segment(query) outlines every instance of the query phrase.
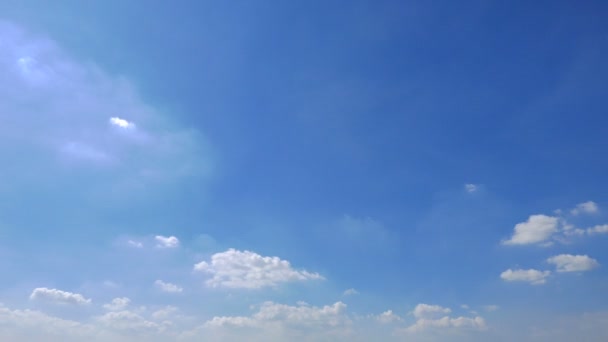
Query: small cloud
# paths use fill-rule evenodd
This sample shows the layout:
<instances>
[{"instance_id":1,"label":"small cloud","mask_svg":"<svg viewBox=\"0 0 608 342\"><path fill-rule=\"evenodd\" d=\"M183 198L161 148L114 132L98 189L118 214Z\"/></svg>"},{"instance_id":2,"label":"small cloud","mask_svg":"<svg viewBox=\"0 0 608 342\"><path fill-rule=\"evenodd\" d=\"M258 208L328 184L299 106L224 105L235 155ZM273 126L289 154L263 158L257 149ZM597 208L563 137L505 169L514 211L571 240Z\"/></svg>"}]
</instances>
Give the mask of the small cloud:
<instances>
[{"instance_id":1,"label":"small cloud","mask_svg":"<svg viewBox=\"0 0 608 342\"><path fill-rule=\"evenodd\" d=\"M600 210L599 209L596 203L592 201L586 201L588 202L581 203L571 210L570 213L575 216L581 214L592 214L596 213Z\"/></svg>"},{"instance_id":2,"label":"small cloud","mask_svg":"<svg viewBox=\"0 0 608 342\"><path fill-rule=\"evenodd\" d=\"M87 299L80 294L63 291L56 289L43 288L35 288L30 296L30 300L42 301L49 302L57 304L80 305L85 305L91 303L91 299Z\"/></svg>"},{"instance_id":3,"label":"small cloud","mask_svg":"<svg viewBox=\"0 0 608 342\"><path fill-rule=\"evenodd\" d=\"M157 247L160 248L175 248L179 246L179 239L174 236L165 237L165 236L158 235L154 237L157 242Z\"/></svg>"},{"instance_id":4,"label":"small cloud","mask_svg":"<svg viewBox=\"0 0 608 342\"><path fill-rule=\"evenodd\" d=\"M350 288L346 290L343 292L344 297L345 296L350 296L359 294L359 292L353 288Z\"/></svg>"},{"instance_id":5,"label":"small cloud","mask_svg":"<svg viewBox=\"0 0 608 342\"><path fill-rule=\"evenodd\" d=\"M129 246L136 248L143 248L143 243L138 241L130 240L127 241L127 242Z\"/></svg>"},{"instance_id":6,"label":"small cloud","mask_svg":"<svg viewBox=\"0 0 608 342\"><path fill-rule=\"evenodd\" d=\"M547 262L556 266L556 272L577 272L588 271L601 266L597 260L591 258L586 255L579 255L561 254L547 259Z\"/></svg>"},{"instance_id":7,"label":"small cloud","mask_svg":"<svg viewBox=\"0 0 608 342\"><path fill-rule=\"evenodd\" d=\"M542 215L531 215L526 222L522 222L515 225L513 235L509 240L503 241L503 244L508 245L521 245L543 243L558 231L558 227L559 221L557 217Z\"/></svg>"},{"instance_id":8,"label":"small cloud","mask_svg":"<svg viewBox=\"0 0 608 342\"><path fill-rule=\"evenodd\" d=\"M123 310L129 305L130 301L130 299L126 297L121 297L123 298L115 298L109 303L103 305L103 308L109 311L119 311Z\"/></svg>"},{"instance_id":9,"label":"small cloud","mask_svg":"<svg viewBox=\"0 0 608 342\"><path fill-rule=\"evenodd\" d=\"M473 193L478 191L479 190L479 186L475 184L471 184L469 183L464 185L465 189L468 193Z\"/></svg>"},{"instance_id":10,"label":"small cloud","mask_svg":"<svg viewBox=\"0 0 608 342\"><path fill-rule=\"evenodd\" d=\"M392 310L388 310L377 316L376 317L377 321L383 324L388 324L401 321L403 320L401 317L393 313Z\"/></svg>"},{"instance_id":11,"label":"small cloud","mask_svg":"<svg viewBox=\"0 0 608 342\"><path fill-rule=\"evenodd\" d=\"M113 117L109 119L109 123L114 126L118 127L122 129L133 129L135 128L135 124L124 119L117 117Z\"/></svg>"},{"instance_id":12,"label":"small cloud","mask_svg":"<svg viewBox=\"0 0 608 342\"><path fill-rule=\"evenodd\" d=\"M468 305L464 304L463 303L460 307L463 309L467 310L471 309L470 308Z\"/></svg>"},{"instance_id":13,"label":"small cloud","mask_svg":"<svg viewBox=\"0 0 608 342\"><path fill-rule=\"evenodd\" d=\"M161 290L165 292L172 293L181 293L183 290L183 288L177 285L170 283L164 282L161 280L155 280L155 285Z\"/></svg>"},{"instance_id":14,"label":"small cloud","mask_svg":"<svg viewBox=\"0 0 608 342\"><path fill-rule=\"evenodd\" d=\"M414 310L413 313L417 321L412 326L399 330L409 334L432 329L465 329L482 330L486 329L486 324L484 319L478 316L470 317L461 316L454 318L449 316L452 310L438 305L418 304Z\"/></svg>"},{"instance_id":15,"label":"small cloud","mask_svg":"<svg viewBox=\"0 0 608 342\"><path fill-rule=\"evenodd\" d=\"M533 285L540 285L546 283L546 278L550 276L551 272L549 271L541 271L533 269L524 270L522 269L517 269L515 270L509 269L501 273L500 278L506 281L511 282L527 282Z\"/></svg>"},{"instance_id":16,"label":"small cloud","mask_svg":"<svg viewBox=\"0 0 608 342\"><path fill-rule=\"evenodd\" d=\"M419 319L426 319L435 318L442 315L451 313L451 309L442 307L438 305L430 305L422 303L416 306L413 312L414 316Z\"/></svg>"},{"instance_id":17,"label":"small cloud","mask_svg":"<svg viewBox=\"0 0 608 342\"><path fill-rule=\"evenodd\" d=\"M600 234L607 234L608 232L608 224L603 224L605 225L597 225L586 230L587 234L591 235Z\"/></svg>"}]
</instances>

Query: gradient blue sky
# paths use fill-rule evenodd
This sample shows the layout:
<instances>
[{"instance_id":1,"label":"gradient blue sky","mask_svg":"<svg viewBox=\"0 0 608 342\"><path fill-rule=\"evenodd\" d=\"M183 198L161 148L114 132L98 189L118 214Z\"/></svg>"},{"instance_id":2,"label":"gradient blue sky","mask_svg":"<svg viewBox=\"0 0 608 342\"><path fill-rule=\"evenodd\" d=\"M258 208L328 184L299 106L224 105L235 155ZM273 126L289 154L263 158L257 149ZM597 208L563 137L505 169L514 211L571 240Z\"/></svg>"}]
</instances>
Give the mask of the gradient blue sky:
<instances>
[{"instance_id":1,"label":"gradient blue sky","mask_svg":"<svg viewBox=\"0 0 608 342\"><path fill-rule=\"evenodd\" d=\"M608 4L600 1L505 2L495 1L184 1L7 1L0 3L0 268L0 337L9 341L74 341L278 340L512 341L608 340L608 197L607 120L608 82Z\"/></svg>"}]
</instances>

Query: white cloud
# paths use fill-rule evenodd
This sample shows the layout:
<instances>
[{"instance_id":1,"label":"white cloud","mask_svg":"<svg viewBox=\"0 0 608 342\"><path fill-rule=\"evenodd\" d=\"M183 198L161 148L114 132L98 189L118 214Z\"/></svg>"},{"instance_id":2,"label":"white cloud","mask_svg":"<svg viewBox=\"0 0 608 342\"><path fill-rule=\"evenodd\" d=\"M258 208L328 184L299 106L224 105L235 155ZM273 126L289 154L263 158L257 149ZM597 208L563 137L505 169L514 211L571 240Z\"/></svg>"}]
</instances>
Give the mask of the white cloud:
<instances>
[{"instance_id":1,"label":"white cloud","mask_svg":"<svg viewBox=\"0 0 608 342\"><path fill-rule=\"evenodd\" d=\"M478 191L478 185L474 184L465 184L464 186L466 191L469 193L473 193L477 191Z\"/></svg>"},{"instance_id":2,"label":"white cloud","mask_svg":"<svg viewBox=\"0 0 608 342\"><path fill-rule=\"evenodd\" d=\"M211 258L210 263L203 261L194 266L194 270L206 273L212 276L206 283L211 287L246 288L252 289L273 286L286 282L311 280L316 279L323 279L323 277L317 273L311 273L304 270L300 271L293 269L290 263L277 257L265 257L250 251L242 251L230 249L224 252L214 254Z\"/></svg>"},{"instance_id":3,"label":"white cloud","mask_svg":"<svg viewBox=\"0 0 608 342\"><path fill-rule=\"evenodd\" d=\"M152 318L156 320L165 320L169 318L174 316L179 310L177 307L171 306L167 306L164 308L156 311L151 314Z\"/></svg>"},{"instance_id":4,"label":"white cloud","mask_svg":"<svg viewBox=\"0 0 608 342\"><path fill-rule=\"evenodd\" d=\"M346 290L343 293L344 296L350 296L359 294L359 293L356 289L352 288L350 288Z\"/></svg>"},{"instance_id":5,"label":"white cloud","mask_svg":"<svg viewBox=\"0 0 608 342\"><path fill-rule=\"evenodd\" d=\"M123 297L119 298L115 298L109 303L103 305L103 308L110 311L119 311L123 310L129 305L130 301L130 299L126 297Z\"/></svg>"},{"instance_id":6,"label":"white cloud","mask_svg":"<svg viewBox=\"0 0 608 342\"><path fill-rule=\"evenodd\" d=\"M183 288L177 285L159 280L155 280L155 285L160 289L165 292L172 293L181 293L183 290Z\"/></svg>"},{"instance_id":7,"label":"white cloud","mask_svg":"<svg viewBox=\"0 0 608 342\"><path fill-rule=\"evenodd\" d=\"M135 129L135 124L124 119L117 117L111 117L109 121L111 125L118 127L122 129Z\"/></svg>"},{"instance_id":8,"label":"white cloud","mask_svg":"<svg viewBox=\"0 0 608 342\"><path fill-rule=\"evenodd\" d=\"M413 311L413 314L416 319L416 322L405 329L400 330L400 331L411 334L434 329L463 329L482 330L486 329L486 324L484 319L480 316L468 317L461 316L457 317L450 317L451 309L436 305L430 305L421 303L417 305Z\"/></svg>"},{"instance_id":9,"label":"white cloud","mask_svg":"<svg viewBox=\"0 0 608 342\"><path fill-rule=\"evenodd\" d=\"M91 299L87 299L80 294L63 291L56 289L43 288L35 288L30 296L31 300L41 301L54 303L58 304L81 305L91 304Z\"/></svg>"},{"instance_id":10,"label":"white cloud","mask_svg":"<svg viewBox=\"0 0 608 342\"><path fill-rule=\"evenodd\" d=\"M550 271L541 271L533 269L524 270L522 269L517 269L515 270L509 269L503 272L502 272L500 276L503 280L511 282L527 282L533 285L539 285L544 284L551 273Z\"/></svg>"},{"instance_id":11,"label":"white cloud","mask_svg":"<svg viewBox=\"0 0 608 342\"><path fill-rule=\"evenodd\" d=\"M520 245L541 243L547 240L558 231L558 225L559 221L557 217L542 215L531 215L527 221L515 225L513 236L508 240L503 242L503 244L510 245Z\"/></svg>"},{"instance_id":12,"label":"white cloud","mask_svg":"<svg viewBox=\"0 0 608 342\"><path fill-rule=\"evenodd\" d=\"M589 201L579 204L574 208L570 211L572 215L586 214L590 214L597 213L599 209L596 203L592 201Z\"/></svg>"},{"instance_id":13,"label":"white cloud","mask_svg":"<svg viewBox=\"0 0 608 342\"><path fill-rule=\"evenodd\" d=\"M413 315L418 319L422 319L435 318L447 314L451 313L451 309L442 307L438 305L430 305L422 303L417 305L413 311Z\"/></svg>"},{"instance_id":14,"label":"white cloud","mask_svg":"<svg viewBox=\"0 0 608 342\"><path fill-rule=\"evenodd\" d=\"M377 321L383 324L388 324L398 322L404 320L399 316L395 314L394 314L392 310L388 310L377 316L376 317Z\"/></svg>"},{"instance_id":15,"label":"white cloud","mask_svg":"<svg viewBox=\"0 0 608 342\"><path fill-rule=\"evenodd\" d=\"M165 236L158 235L154 237L157 242L157 247L160 248L175 248L179 246L179 239L174 236L165 237Z\"/></svg>"},{"instance_id":16,"label":"white cloud","mask_svg":"<svg viewBox=\"0 0 608 342\"><path fill-rule=\"evenodd\" d=\"M101 326L107 329L119 331L123 331L143 333L156 333L164 331L164 326L151 321L149 321L137 313L129 311L112 311L96 318L96 322Z\"/></svg>"},{"instance_id":17,"label":"white cloud","mask_svg":"<svg viewBox=\"0 0 608 342\"><path fill-rule=\"evenodd\" d=\"M608 234L608 224L603 224L605 225L597 225L586 230L587 234L591 235L600 234Z\"/></svg>"},{"instance_id":18,"label":"white cloud","mask_svg":"<svg viewBox=\"0 0 608 342\"><path fill-rule=\"evenodd\" d=\"M591 258L586 255L578 255L563 254L554 256L547 259L547 262L556 266L556 272L574 272L587 271L595 268L601 266L596 260Z\"/></svg>"}]
</instances>

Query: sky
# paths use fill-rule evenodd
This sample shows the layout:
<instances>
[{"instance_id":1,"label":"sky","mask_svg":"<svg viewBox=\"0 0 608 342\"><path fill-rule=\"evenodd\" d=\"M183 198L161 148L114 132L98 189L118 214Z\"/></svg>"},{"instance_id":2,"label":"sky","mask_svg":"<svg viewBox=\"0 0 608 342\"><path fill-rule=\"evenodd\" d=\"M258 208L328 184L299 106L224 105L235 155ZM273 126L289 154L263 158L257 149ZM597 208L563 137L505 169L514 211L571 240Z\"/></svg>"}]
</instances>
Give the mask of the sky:
<instances>
[{"instance_id":1,"label":"sky","mask_svg":"<svg viewBox=\"0 0 608 342\"><path fill-rule=\"evenodd\" d=\"M608 341L608 161L605 157L608 98L608 4L601 1L333 1L147 1L5 0L0 3L0 336L1 341L490 341Z\"/></svg>"}]
</instances>

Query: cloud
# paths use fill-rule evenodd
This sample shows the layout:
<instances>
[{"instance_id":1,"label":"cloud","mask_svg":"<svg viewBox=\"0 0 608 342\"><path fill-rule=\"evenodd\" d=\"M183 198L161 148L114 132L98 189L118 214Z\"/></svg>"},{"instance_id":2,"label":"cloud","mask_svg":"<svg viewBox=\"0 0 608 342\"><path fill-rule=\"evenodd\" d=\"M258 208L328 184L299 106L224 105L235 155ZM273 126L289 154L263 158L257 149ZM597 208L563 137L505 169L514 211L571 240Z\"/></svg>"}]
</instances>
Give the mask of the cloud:
<instances>
[{"instance_id":1,"label":"cloud","mask_svg":"<svg viewBox=\"0 0 608 342\"><path fill-rule=\"evenodd\" d=\"M466 191L469 193L473 193L478 191L479 188L478 185L474 184L465 184L464 186Z\"/></svg>"},{"instance_id":2,"label":"cloud","mask_svg":"<svg viewBox=\"0 0 608 342\"><path fill-rule=\"evenodd\" d=\"M110 311L119 311L123 310L129 305L130 301L130 299L126 297L123 297L119 298L115 298L109 303L103 305L103 308Z\"/></svg>"},{"instance_id":3,"label":"cloud","mask_svg":"<svg viewBox=\"0 0 608 342\"><path fill-rule=\"evenodd\" d=\"M143 248L143 243L138 241L130 240L127 241L127 242L129 246L131 246L137 248Z\"/></svg>"},{"instance_id":4,"label":"cloud","mask_svg":"<svg viewBox=\"0 0 608 342\"><path fill-rule=\"evenodd\" d=\"M550 238L554 234L558 231L558 225L559 221L557 217L542 215L531 215L526 222L518 223L514 228L514 233L510 240L503 241L503 244L508 245L518 245L535 244L544 242Z\"/></svg>"},{"instance_id":5,"label":"cloud","mask_svg":"<svg viewBox=\"0 0 608 342\"><path fill-rule=\"evenodd\" d=\"M556 272L576 272L587 271L591 270L600 266L597 260L591 258L586 255L578 255L563 254L554 256L547 259L547 262L556 266Z\"/></svg>"},{"instance_id":6,"label":"cloud","mask_svg":"<svg viewBox=\"0 0 608 342\"><path fill-rule=\"evenodd\" d=\"M183 290L183 288L177 285L170 283L163 282L162 280L155 280L155 285L161 290L165 292L172 293L181 293Z\"/></svg>"},{"instance_id":7,"label":"cloud","mask_svg":"<svg viewBox=\"0 0 608 342\"><path fill-rule=\"evenodd\" d=\"M155 333L162 332L165 328L164 326L147 320L139 314L131 311L112 311L100 316L96 317L96 321L101 327L112 330L119 331L143 333Z\"/></svg>"},{"instance_id":8,"label":"cloud","mask_svg":"<svg viewBox=\"0 0 608 342\"><path fill-rule=\"evenodd\" d=\"M442 315L451 313L451 309L442 307L437 305L430 305L422 303L416 306L413 312L414 317L419 319L426 318L434 318L438 316L442 316Z\"/></svg>"},{"instance_id":9,"label":"cloud","mask_svg":"<svg viewBox=\"0 0 608 342\"><path fill-rule=\"evenodd\" d=\"M281 283L299 281L325 279L317 273L311 273L303 270L299 271L292 268L290 263L277 257L265 257L250 251L242 251L230 249L224 252L214 254L211 258L210 263L203 261L194 266L194 270L209 274L213 277L205 282L211 287L244 288L255 289L264 287L275 286Z\"/></svg>"},{"instance_id":10,"label":"cloud","mask_svg":"<svg viewBox=\"0 0 608 342\"><path fill-rule=\"evenodd\" d=\"M392 310L387 310L381 314L377 316L376 315L376 320L382 324L388 324L396 322L399 322L403 320L399 315L394 314Z\"/></svg>"},{"instance_id":11,"label":"cloud","mask_svg":"<svg viewBox=\"0 0 608 342\"><path fill-rule=\"evenodd\" d=\"M408 327L399 331L409 333L418 333L429 330L444 329L463 329L482 330L486 329L486 324L484 319L480 316L468 317L461 316L457 317L450 317L451 309L439 306L440 305L430 305L421 303L417 305L413 311L413 314L416 319L416 322Z\"/></svg>"},{"instance_id":12,"label":"cloud","mask_svg":"<svg viewBox=\"0 0 608 342\"><path fill-rule=\"evenodd\" d=\"M80 294L63 291L56 289L49 289L44 287L34 289L30 296L31 300L47 302L59 304L78 305L85 305L91 303L91 299L87 299Z\"/></svg>"},{"instance_id":13,"label":"cloud","mask_svg":"<svg viewBox=\"0 0 608 342\"><path fill-rule=\"evenodd\" d=\"M155 245L159 248L175 248L179 246L179 239L174 236L165 237L165 236L158 235L154 237L157 242L157 245Z\"/></svg>"},{"instance_id":14,"label":"cloud","mask_svg":"<svg viewBox=\"0 0 608 342\"><path fill-rule=\"evenodd\" d=\"M217 316L205 322L203 326L187 334L194 337L222 336L224 338L219 340L233 341L244 340L264 341L301 340L335 340L340 337L350 334L351 320L345 312L346 304L339 302L321 307L302 305L293 306L271 302L265 302L260 306L259 310L250 316Z\"/></svg>"},{"instance_id":15,"label":"cloud","mask_svg":"<svg viewBox=\"0 0 608 342\"><path fill-rule=\"evenodd\" d=\"M605 225L597 225L586 230L587 234L591 235L600 234L608 234L608 224L603 224Z\"/></svg>"},{"instance_id":16,"label":"cloud","mask_svg":"<svg viewBox=\"0 0 608 342\"><path fill-rule=\"evenodd\" d=\"M533 269L524 270L522 269L517 269L515 270L509 269L501 273L500 277L504 280L510 282L527 282L533 285L540 285L546 283L546 278L550 276L551 272L549 271L541 271Z\"/></svg>"},{"instance_id":17,"label":"cloud","mask_svg":"<svg viewBox=\"0 0 608 342\"><path fill-rule=\"evenodd\" d=\"M596 203L592 201L586 201L588 202L581 203L571 210L570 213L575 216L581 214L591 214L596 213L600 210L599 209Z\"/></svg>"},{"instance_id":18,"label":"cloud","mask_svg":"<svg viewBox=\"0 0 608 342\"><path fill-rule=\"evenodd\" d=\"M135 129L135 124L124 119L123 119L116 117L111 117L109 120L110 124L117 127L124 129Z\"/></svg>"},{"instance_id":19,"label":"cloud","mask_svg":"<svg viewBox=\"0 0 608 342\"><path fill-rule=\"evenodd\" d=\"M346 290L343 293L344 296L350 296L359 294L359 293L356 289L352 288L350 288Z\"/></svg>"},{"instance_id":20,"label":"cloud","mask_svg":"<svg viewBox=\"0 0 608 342\"><path fill-rule=\"evenodd\" d=\"M52 40L39 37L12 23L0 21L0 92L3 100L0 104L0 111L6 118L0 126L0 150L3 156L2 165L12 165L2 176L13 179L4 196L16 196L20 184L29 184L34 187L40 184L57 184L70 198L105 199L129 199L137 196L142 198L164 185L195 177L205 177L210 174L212 158L209 147L199 132L193 129L176 125L168 114L160 111L144 101L127 77L109 74L92 63L83 63L73 58ZM43 168L45 172L21 172ZM97 168L98 172L91 173L89 168Z\"/></svg>"}]
</instances>

